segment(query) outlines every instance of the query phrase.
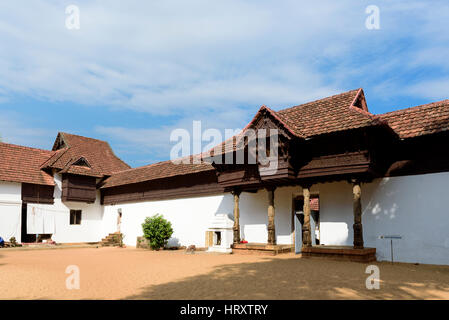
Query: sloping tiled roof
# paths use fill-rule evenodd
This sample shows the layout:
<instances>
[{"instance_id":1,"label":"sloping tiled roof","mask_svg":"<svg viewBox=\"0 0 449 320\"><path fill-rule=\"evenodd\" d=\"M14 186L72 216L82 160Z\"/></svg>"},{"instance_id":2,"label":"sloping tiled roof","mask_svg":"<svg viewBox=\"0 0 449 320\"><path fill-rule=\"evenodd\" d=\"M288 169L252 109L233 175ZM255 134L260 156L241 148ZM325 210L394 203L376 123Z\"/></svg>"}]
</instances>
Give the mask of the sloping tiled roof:
<instances>
[{"instance_id":1,"label":"sloping tiled roof","mask_svg":"<svg viewBox=\"0 0 449 320\"><path fill-rule=\"evenodd\" d=\"M68 164L65 168L60 171L59 173L67 173L79 175L95 177L100 178L104 175L95 170L90 167L75 165L74 166L73 162Z\"/></svg>"},{"instance_id":2,"label":"sloping tiled roof","mask_svg":"<svg viewBox=\"0 0 449 320\"><path fill-rule=\"evenodd\" d=\"M319 202L319 198L311 198L310 201L310 209L315 211L319 211L320 209Z\"/></svg>"},{"instance_id":3,"label":"sloping tiled roof","mask_svg":"<svg viewBox=\"0 0 449 320\"><path fill-rule=\"evenodd\" d=\"M53 148L56 153L42 165L42 168L53 168L61 170L63 172L79 174L98 177L129 169L129 166L115 155L107 142L91 138L65 133L59 133ZM81 157L87 160L90 165L88 168L74 165ZM63 143L62 149L58 149L57 143L60 139Z\"/></svg>"},{"instance_id":4,"label":"sloping tiled roof","mask_svg":"<svg viewBox=\"0 0 449 320\"><path fill-rule=\"evenodd\" d=\"M27 183L54 186L54 181L52 175L40 169L41 164L55 153L52 151L44 150L4 143L0 143L0 181L20 182Z\"/></svg>"},{"instance_id":5,"label":"sloping tiled roof","mask_svg":"<svg viewBox=\"0 0 449 320\"><path fill-rule=\"evenodd\" d=\"M170 161L165 161L133 169L115 155L107 142L99 140L66 133L59 133L52 151L30 148L8 144L0 143L0 180L41 184L54 185L52 176L41 169L51 168L58 169L62 173L71 173L98 177L109 176L101 188L105 188L189 174L214 170L211 164L202 161L196 164L188 163L177 164ZM290 134L299 138L309 138L314 136L386 123L402 138L406 138L449 130L449 100L442 101L425 105L378 115L371 114L367 109L362 88L343 93L322 99L285 109L276 112L265 106L261 107L256 115L241 133L232 138L232 143L223 143L213 149L228 152L234 150L239 146L235 144L244 134L245 130L252 127L256 122L259 116L265 114L270 117Z\"/></svg>"},{"instance_id":6,"label":"sloping tiled roof","mask_svg":"<svg viewBox=\"0 0 449 320\"><path fill-rule=\"evenodd\" d=\"M449 130L449 99L441 101L414 107L400 110L378 115L381 119L386 121L391 128L398 134L400 138L408 138L420 136Z\"/></svg>"},{"instance_id":7,"label":"sloping tiled roof","mask_svg":"<svg viewBox=\"0 0 449 320\"><path fill-rule=\"evenodd\" d=\"M248 125L237 135L223 142L209 151L212 156L215 156L237 150L243 147L242 141L245 131L253 126L261 114L265 112L270 116L282 127L293 136L301 138L308 138L319 135L376 125L381 123L382 121L379 117L370 113L366 106L363 90L360 88L346 92L282 110L276 112L266 106L262 106Z\"/></svg>"},{"instance_id":8,"label":"sloping tiled roof","mask_svg":"<svg viewBox=\"0 0 449 320\"><path fill-rule=\"evenodd\" d=\"M208 171L213 171L214 169L212 165L204 162L198 163L193 163L191 155L188 163L175 163L170 160L164 161L141 167L130 169L116 173L107 179L102 187L103 188L113 187L128 184L130 184L159 179L164 178Z\"/></svg>"},{"instance_id":9,"label":"sloping tiled roof","mask_svg":"<svg viewBox=\"0 0 449 320\"><path fill-rule=\"evenodd\" d=\"M262 112L266 112L275 119L278 124L282 126L291 134L298 137L303 138L309 137L315 135L358 128L375 124L379 122L376 116L363 109L364 105L356 106L355 103L360 103L359 99L364 101L363 90L358 89L283 110L276 112L265 106L262 106L251 122L243 129L241 133L215 147L211 151L210 155L218 155L235 149L240 145L236 142L239 141L246 129L250 128ZM112 187L131 183L135 183L174 176L210 170L213 170L212 165L204 162L200 164L174 164L170 161L165 161L150 165L128 170L117 173L108 178L102 188ZM207 154L202 154L202 158L207 158Z\"/></svg>"},{"instance_id":10,"label":"sloping tiled roof","mask_svg":"<svg viewBox=\"0 0 449 320\"><path fill-rule=\"evenodd\" d=\"M299 137L306 138L323 134L359 128L374 125L379 123L379 119L374 115L368 112L368 110L355 105L359 98L363 98L363 89L357 89L343 93L300 105L285 109L276 112L277 116L286 123L289 128Z\"/></svg>"}]
</instances>

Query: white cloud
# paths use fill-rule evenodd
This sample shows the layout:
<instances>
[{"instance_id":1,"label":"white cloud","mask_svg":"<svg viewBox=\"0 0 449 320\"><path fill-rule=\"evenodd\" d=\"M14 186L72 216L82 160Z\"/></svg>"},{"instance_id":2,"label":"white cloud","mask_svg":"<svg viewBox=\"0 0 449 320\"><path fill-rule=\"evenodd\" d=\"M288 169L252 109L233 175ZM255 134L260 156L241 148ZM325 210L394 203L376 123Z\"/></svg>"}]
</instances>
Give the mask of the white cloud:
<instances>
[{"instance_id":1,"label":"white cloud","mask_svg":"<svg viewBox=\"0 0 449 320\"><path fill-rule=\"evenodd\" d=\"M352 29L354 13L345 13L346 4L336 5L330 1L321 7L301 5L291 1L275 4L270 2L232 1L220 2L203 1L129 2L125 4L117 1L80 3L81 29L75 32L65 29L65 6L54 2L31 1L27 6L18 6L10 2L2 2L1 7L0 42L9 44L0 53L0 70L4 76L0 80L0 85L12 94L22 94L49 101L69 101L86 104L113 106L160 114L183 112L187 108L219 108L232 104L291 103L303 98L302 93L307 92L309 96L335 91L339 86L328 82L328 76L317 73L311 65L314 53L318 53L325 42L330 42L326 54L330 56L340 53L349 47L344 42L329 41L340 33L352 34L363 32L363 27ZM329 25L336 29L327 35Z\"/></svg>"},{"instance_id":2,"label":"white cloud","mask_svg":"<svg viewBox=\"0 0 449 320\"><path fill-rule=\"evenodd\" d=\"M191 127L191 120L203 120L206 126L220 129L243 127L260 105L265 104L275 109L308 101L362 86L370 86L377 99L386 99L396 94L439 99L447 96L447 77L443 74L422 76L421 68L436 68L441 74L449 69L449 61L446 57L449 46L448 20L449 4L443 0L432 3L417 1L321 1L312 3L292 0L278 1L210 1L202 0L134 1L79 1L81 29L74 32L65 28L65 7L73 2L34 1L24 4L11 1L0 1L0 104L18 95L50 102L67 102L106 107L110 111L121 109L175 117L177 122L150 128L130 128L104 125L96 129L98 133L122 142L123 150L131 143L159 151L162 158L166 152L169 132L175 127ZM381 30L366 30L365 25L365 7L374 3L380 8ZM20 135L20 130L13 131L2 117L1 129Z\"/></svg>"},{"instance_id":3,"label":"white cloud","mask_svg":"<svg viewBox=\"0 0 449 320\"><path fill-rule=\"evenodd\" d=\"M0 53L1 87L9 94L21 94L49 101L67 101L91 105L101 105L118 108L126 108L158 114L185 113L187 109L222 108L230 105L293 104L359 86L348 79L353 75L354 60L371 53L373 58L364 62L362 69L383 75L398 64L385 64L385 50L390 42L406 37L421 38L429 43L429 36L443 38L440 26L447 26L444 21L436 21L435 16L442 18L448 11L449 6L432 6L417 2L397 3L378 1L381 14L381 31L366 31L364 24L366 3L349 1L322 1L313 4L294 1L282 1L274 3L270 1L192 1L141 2L137 1L80 2L81 30L73 31L65 29L65 6L70 3L31 1L25 6L9 2L0 3L0 42L7 44ZM428 63L425 51L432 52L432 47L400 54L414 60L414 64ZM327 60L331 62L331 67L323 70ZM449 65L441 57L440 64ZM414 26L414 21L419 21L419 27Z\"/></svg>"},{"instance_id":4,"label":"white cloud","mask_svg":"<svg viewBox=\"0 0 449 320\"><path fill-rule=\"evenodd\" d=\"M0 119L0 138L1 142L9 143L47 149L51 148L54 138L55 140L56 134L51 130L40 128L33 127L33 121L27 117L14 112L2 112Z\"/></svg>"}]
</instances>

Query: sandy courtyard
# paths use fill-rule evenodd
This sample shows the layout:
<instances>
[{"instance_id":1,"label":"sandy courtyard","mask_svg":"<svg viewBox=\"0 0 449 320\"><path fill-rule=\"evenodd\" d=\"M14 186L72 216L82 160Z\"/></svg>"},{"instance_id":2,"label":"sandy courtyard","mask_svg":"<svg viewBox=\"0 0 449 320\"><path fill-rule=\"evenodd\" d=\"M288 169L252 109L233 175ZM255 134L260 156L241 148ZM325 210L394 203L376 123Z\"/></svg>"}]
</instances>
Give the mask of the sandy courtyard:
<instances>
[{"instance_id":1,"label":"sandy courtyard","mask_svg":"<svg viewBox=\"0 0 449 320\"><path fill-rule=\"evenodd\" d=\"M281 255L274 257L243 255L221 255L201 253L187 254L182 251L169 251L155 252L130 248L75 248L71 249L25 250L0 250L0 299L449 299L449 266L375 263L380 269L380 290L368 290L365 286L366 279L369 275L365 273L366 264L315 259L302 259L292 254ZM70 275L65 273L68 265L77 265L80 271L80 289L66 290L66 280Z\"/></svg>"}]
</instances>

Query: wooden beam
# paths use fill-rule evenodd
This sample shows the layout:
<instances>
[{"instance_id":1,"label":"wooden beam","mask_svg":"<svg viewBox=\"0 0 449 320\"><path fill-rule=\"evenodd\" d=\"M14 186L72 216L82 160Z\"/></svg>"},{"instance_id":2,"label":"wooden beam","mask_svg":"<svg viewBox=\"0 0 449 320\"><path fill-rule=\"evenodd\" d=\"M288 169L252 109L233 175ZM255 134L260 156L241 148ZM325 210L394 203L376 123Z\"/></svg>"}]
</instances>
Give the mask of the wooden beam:
<instances>
[{"instance_id":1,"label":"wooden beam","mask_svg":"<svg viewBox=\"0 0 449 320\"><path fill-rule=\"evenodd\" d=\"M354 248L359 249L363 248L364 246L363 238L362 217L361 193L361 187L359 181L353 181L353 206L354 222L353 226L354 236L353 242Z\"/></svg>"},{"instance_id":2,"label":"wooden beam","mask_svg":"<svg viewBox=\"0 0 449 320\"><path fill-rule=\"evenodd\" d=\"M303 232L303 247L310 247L312 246L311 235L310 214L310 191L309 187L303 187L303 194L304 202L303 207L304 219L304 223L302 228Z\"/></svg>"},{"instance_id":3,"label":"wooden beam","mask_svg":"<svg viewBox=\"0 0 449 320\"><path fill-rule=\"evenodd\" d=\"M233 213L234 217L233 236L233 243L235 244L239 244L240 242L240 234L239 215L240 215L239 208L239 202L240 190L234 190L232 193L234 197L234 209Z\"/></svg>"},{"instance_id":4,"label":"wooden beam","mask_svg":"<svg viewBox=\"0 0 449 320\"><path fill-rule=\"evenodd\" d=\"M271 188L267 188L268 196L268 244L274 245L276 244L275 225L275 220L274 222L275 216L274 195L275 188Z\"/></svg>"}]
</instances>

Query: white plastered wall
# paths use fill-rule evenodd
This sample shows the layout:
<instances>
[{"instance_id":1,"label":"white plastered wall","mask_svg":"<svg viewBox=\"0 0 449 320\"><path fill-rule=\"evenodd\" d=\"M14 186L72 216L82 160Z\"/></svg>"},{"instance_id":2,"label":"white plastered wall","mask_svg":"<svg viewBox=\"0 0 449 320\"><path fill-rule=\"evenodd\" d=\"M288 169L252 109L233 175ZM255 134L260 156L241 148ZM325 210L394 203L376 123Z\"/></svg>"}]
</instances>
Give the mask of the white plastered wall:
<instances>
[{"instance_id":1,"label":"white plastered wall","mask_svg":"<svg viewBox=\"0 0 449 320\"><path fill-rule=\"evenodd\" d=\"M98 190L95 203L69 202L61 202L62 186L61 176L56 173L54 177L55 181L54 204L28 204L28 210L34 207L43 209L53 213L55 217L55 232L51 238L58 243L96 242L101 240L102 236L103 218L103 207L100 203L100 194ZM82 210L82 219L80 225L70 225L70 209L77 210Z\"/></svg>"},{"instance_id":2,"label":"white plastered wall","mask_svg":"<svg viewBox=\"0 0 449 320\"><path fill-rule=\"evenodd\" d=\"M431 174L378 179L371 183L362 184L363 227L365 247L376 247L378 260L390 260L390 240L379 239L380 235L402 235L402 240L394 240L394 261L417 263L449 264L449 173ZM227 213L232 219L233 205L232 195L228 194L169 200L140 202L115 205L101 206L98 193L96 203L61 202L61 177L55 174L55 203L51 205L31 204L31 206L46 208L55 212L56 222L56 232L52 238L58 242L96 242L109 233L117 231L117 209L122 208L122 231L125 235L125 243L135 246L137 237L142 235L141 225L145 217L160 213L172 222L175 232L169 245L187 245L194 244L201 247L205 245L205 233L213 216L218 213ZM320 236L322 245L352 245L353 235L352 187L347 181L313 185L311 193L320 195ZM267 208L268 198L266 190L260 190L256 193L242 193L240 197L240 215L241 237L250 242L267 242ZM0 235L7 241L13 236L20 241L21 225L21 183L0 182ZM292 197L303 194L300 187L282 187L275 190L275 222L277 243L282 244L292 243L291 227ZM81 209L83 212L81 225L69 225L69 209Z\"/></svg>"},{"instance_id":3,"label":"white plastered wall","mask_svg":"<svg viewBox=\"0 0 449 320\"><path fill-rule=\"evenodd\" d=\"M21 183L17 183L0 181L0 235L5 241L9 241L11 237L15 237L18 242L21 238L21 208L22 204L21 199Z\"/></svg>"},{"instance_id":4,"label":"white plastered wall","mask_svg":"<svg viewBox=\"0 0 449 320\"><path fill-rule=\"evenodd\" d=\"M136 246L137 237L143 235L142 228L142 224L146 218L158 214L162 214L167 220L171 222L174 232L172 237L169 241L169 245L173 246L184 245L195 245L199 247L204 247L205 243L205 232L208 228L213 216L217 213L223 213L232 214L232 207L233 203L230 195L217 195L200 197L154 201L148 201L105 206L104 213L104 218L103 233L106 234L117 231L117 221L118 209L122 209L121 231L124 235L124 244Z\"/></svg>"},{"instance_id":5,"label":"white plastered wall","mask_svg":"<svg viewBox=\"0 0 449 320\"><path fill-rule=\"evenodd\" d=\"M362 184L362 208L363 212L362 221L365 246L377 248L377 260L390 260L390 240L378 239L382 235L400 235L402 239L394 240L394 260L402 262L437 264L449 264L449 173L430 174L396 177L378 179L369 184ZM319 184L320 195L321 243L328 245L352 245L353 237L352 186L345 182Z\"/></svg>"},{"instance_id":6,"label":"white plastered wall","mask_svg":"<svg viewBox=\"0 0 449 320\"><path fill-rule=\"evenodd\" d=\"M268 196L267 192L264 188L256 193L242 193L240 197L240 216L241 238L249 242L266 243L268 238L268 232L267 228L268 220ZM282 187L276 189L274 197L275 213L275 228L277 244L292 244L292 203L293 197L302 194L302 189L299 187Z\"/></svg>"},{"instance_id":7,"label":"white plastered wall","mask_svg":"<svg viewBox=\"0 0 449 320\"><path fill-rule=\"evenodd\" d=\"M105 206L103 230L104 235L117 230L117 219L118 209L122 210L121 232L125 235L124 242L128 245L136 245L136 238L143 235L141 225L145 218L157 214L161 214L172 223L174 233L168 244L173 246L180 245L184 246L193 245L200 247L205 247L205 234L215 214L225 213L233 220L233 197L230 193L210 196L196 197L170 200L150 201L112 205ZM268 196L266 190L261 190L256 193L249 193L243 192L240 197L240 216L241 238L251 242L267 243L267 217ZM278 188L275 192L275 215L276 237L279 244L292 244L291 223L291 209L293 192L298 192L299 188Z\"/></svg>"}]
</instances>

